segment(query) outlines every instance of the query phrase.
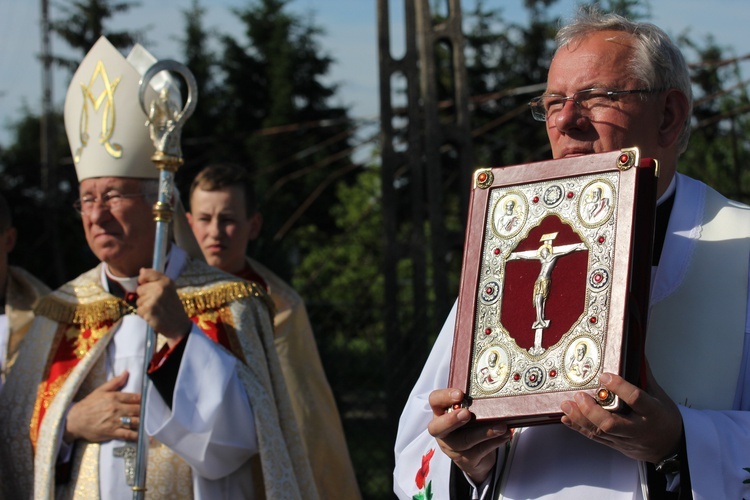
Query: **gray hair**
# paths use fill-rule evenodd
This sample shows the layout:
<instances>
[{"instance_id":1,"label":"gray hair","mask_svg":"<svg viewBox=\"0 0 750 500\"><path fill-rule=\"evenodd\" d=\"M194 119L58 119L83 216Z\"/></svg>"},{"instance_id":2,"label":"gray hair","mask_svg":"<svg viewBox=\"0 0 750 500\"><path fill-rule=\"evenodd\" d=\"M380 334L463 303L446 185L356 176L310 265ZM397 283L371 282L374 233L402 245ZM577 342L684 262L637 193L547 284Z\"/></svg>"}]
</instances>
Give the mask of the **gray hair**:
<instances>
[{"instance_id":1,"label":"gray hair","mask_svg":"<svg viewBox=\"0 0 750 500\"><path fill-rule=\"evenodd\" d=\"M555 38L558 50L574 41L579 40L593 33L603 31L620 31L631 35L635 41L635 54L629 65L628 71L651 90L676 88L687 97L689 108L688 116L678 139L678 153L682 153L687 149L690 133L690 119L692 115L692 88L687 64L681 51L662 29L651 23L631 21L620 15L612 13L602 13L597 7L582 7L572 21L560 29Z\"/></svg>"}]
</instances>

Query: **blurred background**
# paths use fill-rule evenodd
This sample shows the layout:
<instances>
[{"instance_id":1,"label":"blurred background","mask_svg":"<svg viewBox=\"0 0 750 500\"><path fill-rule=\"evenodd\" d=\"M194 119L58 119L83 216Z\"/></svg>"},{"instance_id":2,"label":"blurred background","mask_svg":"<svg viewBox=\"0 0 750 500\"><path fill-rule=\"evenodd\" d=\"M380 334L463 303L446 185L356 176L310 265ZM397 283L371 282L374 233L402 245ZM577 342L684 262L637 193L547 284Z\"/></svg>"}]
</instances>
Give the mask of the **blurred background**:
<instances>
[{"instance_id":1,"label":"blurred background","mask_svg":"<svg viewBox=\"0 0 750 500\"><path fill-rule=\"evenodd\" d=\"M458 291L470 177L475 167L526 163L551 157L543 124L533 121L526 102L542 92L559 20L572 16L577 2L549 0L145 0L68 0L32 2L0 0L0 190L11 205L20 239L10 263L26 268L54 288L95 264L71 205L78 189L62 122L63 96L78 63L101 34L125 53L138 41L157 57L183 61L199 80L199 107L182 132L185 166L177 173L177 184L185 194L195 173L208 163L229 161L244 164L255 180L265 221L262 237L250 248L251 254L293 284L306 301L324 366L339 406L361 490L366 499L392 499L393 445L400 412ZM679 42L692 68L695 100L691 145L678 167L735 200L750 201L747 61L750 53L745 32L750 15L742 0L716 0L709 12L702 1L596 1L602 8L658 24Z\"/></svg>"}]
</instances>

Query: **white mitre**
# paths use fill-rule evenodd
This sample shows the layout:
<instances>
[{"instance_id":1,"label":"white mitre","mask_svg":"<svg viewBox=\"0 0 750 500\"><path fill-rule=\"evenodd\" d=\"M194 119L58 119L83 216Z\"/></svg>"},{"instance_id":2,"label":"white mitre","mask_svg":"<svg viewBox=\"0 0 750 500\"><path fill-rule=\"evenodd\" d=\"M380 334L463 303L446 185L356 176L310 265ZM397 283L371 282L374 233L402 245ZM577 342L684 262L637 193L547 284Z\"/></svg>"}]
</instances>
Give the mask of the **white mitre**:
<instances>
[{"instance_id":1,"label":"white mitre","mask_svg":"<svg viewBox=\"0 0 750 500\"><path fill-rule=\"evenodd\" d=\"M140 104L138 96L141 77L157 59L137 43L126 59L103 35L94 45L76 70L66 95L64 114L66 132L79 181L94 177L104 177L159 178L159 172L151 160L155 150L147 124L147 117ZM151 80L145 96L146 103L151 103L163 87L168 86L170 99L175 100L177 109L182 108L177 87L167 72L161 72Z\"/></svg>"},{"instance_id":2,"label":"white mitre","mask_svg":"<svg viewBox=\"0 0 750 500\"><path fill-rule=\"evenodd\" d=\"M158 60L137 43L126 59L103 35L93 46L76 70L66 95L64 114L65 128L79 183L85 179L99 177L120 177L150 179L159 179L159 172L152 160L155 148L147 123L147 117L139 102L140 78ZM176 196L173 223L175 241L193 257L203 259L202 253L188 225L180 198ZM168 87L168 98L175 103L175 109L182 109L182 103L177 85L168 72L162 72L152 77L144 97L146 103L152 103L162 89Z\"/></svg>"}]
</instances>

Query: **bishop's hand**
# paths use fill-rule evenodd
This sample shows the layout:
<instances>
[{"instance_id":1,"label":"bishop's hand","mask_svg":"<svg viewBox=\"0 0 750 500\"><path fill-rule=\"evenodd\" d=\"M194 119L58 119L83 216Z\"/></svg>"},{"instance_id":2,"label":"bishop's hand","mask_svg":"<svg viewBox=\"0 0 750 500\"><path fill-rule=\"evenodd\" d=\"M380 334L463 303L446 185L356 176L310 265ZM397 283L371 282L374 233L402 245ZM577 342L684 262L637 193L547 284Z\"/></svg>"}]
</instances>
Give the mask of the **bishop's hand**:
<instances>
[{"instance_id":1,"label":"bishop's hand","mask_svg":"<svg viewBox=\"0 0 750 500\"><path fill-rule=\"evenodd\" d=\"M137 313L158 333L164 335L170 348L174 347L182 338L188 334L192 327L192 323L185 311L181 301L176 291L175 283L167 276L153 269L141 269L138 280L139 285L137 289Z\"/></svg>"},{"instance_id":2,"label":"bishop's hand","mask_svg":"<svg viewBox=\"0 0 750 500\"><path fill-rule=\"evenodd\" d=\"M66 419L65 428L63 439L67 444L79 439L94 443L117 439L129 441L135 441L138 435L137 431L132 429L138 429L141 398L140 394L121 392L128 380L129 372L124 372L101 385L80 401L71 406ZM129 427L123 424L129 422Z\"/></svg>"}]
</instances>

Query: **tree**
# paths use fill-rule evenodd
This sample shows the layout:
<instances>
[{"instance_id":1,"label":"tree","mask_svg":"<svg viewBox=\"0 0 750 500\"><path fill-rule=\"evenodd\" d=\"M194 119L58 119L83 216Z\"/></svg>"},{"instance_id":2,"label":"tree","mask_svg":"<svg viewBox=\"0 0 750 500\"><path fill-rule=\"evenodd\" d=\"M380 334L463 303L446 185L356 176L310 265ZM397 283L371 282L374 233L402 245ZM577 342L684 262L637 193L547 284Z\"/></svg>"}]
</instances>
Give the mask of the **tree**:
<instances>
[{"instance_id":1,"label":"tree","mask_svg":"<svg viewBox=\"0 0 750 500\"><path fill-rule=\"evenodd\" d=\"M225 106L224 100L230 98L217 74L219 69L217 55L209 49L209 44L217 34L204 26L205 10L197 0L192 0L190 8L182 11L185 27L184 36L180 40L184 57L183 61L195 77L198 89L198 104L194 113L186 123L182 135L182 147L185 164L178 172L175 181L187 204L190 183L201 168L212 161L223 161L221 150L230 146L222 133L224 129L222 125L225 119L221 110Z\"/></svg>"},{"instance_id":2,"label":"tree","mask_svg":"<svg viewBox=\"0 0 750 500\"><path fill-rule=\"evenodd\" d=\"M716 45L715 41L709 36L701 45L684 35L679 38L683 45L696 54L698 61L691 66L694 85L693 128L691 134L690 145L680 161L679 170L705 182L730 198L746 202L750 201L750 173L746 167L750 158L750 144L747 139L750 129L748 114L750 107L746 81L743 77L740 66L740 58L726 55L726 50Z\"/></svg>"},{"instance_id":3,"label":"tree","mask_svg":"<svg viewBox=\"0 0 750 500\"><path fill-rule=\"evenodd\" d=\"M358 173L354 183L339 181L335 187L336 203L329 209L338 233L332 237L310 223L298 231L302 257L294 282L295 287L306 300L315 329L321 357L342 416L353 412L384 416L388 403L383 391L383 384L387 377L387 362L383 319L384 291L382 233L382 205L379 166L370 165ZM376 490L387 495L387 485L367 485L378 477L388 477L392 469L385 431L385 419L371 418L351 418L344 421L350 444L350 451L361 486L371 494Z\"/></svg>"},{"instance_id":4,"label":"tree","mask_svg":"<svg viewBox=\"0 0 750 500\"><path fill-rule=\"evenodd\" d=\"M349 139L353 131L345 109L331 106L328 102L336 93L336 85L327 85L323 81L333 61L329 56L323 55L317 40L322 33L321 29L297 15L287 12L286 0L261 0L256 4L234 11L245 27L245 43L227 35L222 40L224 50L220 63L225 77L223 85L226 94L221 111L222 123L218 126L232 148L223 148L226 158L249 165L256 180L262 206L266 206L264 235L258 242L255 252L288 277L297 251L295 231L312 222L323 230L335 235L336 229L328 212L332 198L329 190L339 178L346 178L359 167L351 165Z\"/></svg>"},{"instance_id":5,"label":"tree","mask_svg":"<svg viewBox=\"0 0 750 500\"><path fill-rule=\"evenodd\" d=\"M16 247L10 256L11 263L32 271L36 276L53 287L62 283L66 276L75 275L90 267L92 256L84 240L79 221L74 214L72 204L77 195L77 183L72 161L58 162L58 173L54 203L51 207L41 187L39 150L40 136L40 118L29 109L24 109L21 118L12 125L13 135L10 145L0 151L0 185L14 215L14 224L18 231L18 239ZM47 231L39 230L46 227L45 220L50 217L50 210L67 215L56 218L58 234L67 236L57 241L53 241ZM58 253L60 259L65 265L64 276L60 277L51 257L53 251ZM60 135L55 146L57 151L69 151L65 137ZM62 118L58 112L52 118L62 124Z\"/></svg>"},{"instance_id":6,"label":"tree","mask_svg":"<svg viewBox=\"0 0 750 500\"><path fill-rule=\"evenodd\" d=\"M467 15L471 26L467 31L467 67L474 106L472 117L475 156L478 165L510 165L549 158L545 129L542 124L534 121L529 112L527 104L530 98L543 92L548 67L554 51L553 37L559 20L548 15L546 8L554 1L526 2L530 20L527 26L504 21L501 10L486 10L484 0L478 0L473 11Z\"/></svg>"},{"instance_id":7,"label":"tree","mask_svg":"<svg viewBox=\"0 0 750 500\"><path fill-rule=\"evenodd\" d=\"M0 152L0 182L15 214L15 224L19 230L19 240L11 258L13 262L26 268L54 287L92 266L92 256L83 238L79 221L75 218L71 204L77 196L77 181L65 134L59 133L50 146L58 155L55 175L50 175L51 184L44 189L41 176L40 143L40 117L26 108L17 122L12 125L14 136L12 144ZM130 46L138 35L122 31L107 32L104 23L115 15L126 11L137 4L130 2L113 2L109 0L69 1L58 6L65 16L51 23L51 29L82 54L86 54L100 35L104 34L118 46ZM62 112L53 112L49 118L57 131L64 131ZM80 60L55 57L57 64L74 69ZM55 258L49 258L54 248ZM55 237L64 234L70 237Z\"/></svg>"},{"instance_id":8,"label":"tree","mask_svg":"<svg viewBox=\"0 0 750 500\"><path fill-rule=\"evenodd\" d=\"M116 31L105 28L105 23L117 14L128 12L132 8L141 5L136 2L124 1L118 2L111 0L72 0L68 3L62 3L58 5L59 10L63 13L63 17L50 23L51 30L63 39L70 47L81 51L81 57L85 55L98 39L103 35L117 48L122 49L131 47L138 41L143 41L144 33L148 28L138 31ZM73 71L80 62L80 58L68 58L60 56L52 58L56 63Z\"/></svg>"}]
</instances>

